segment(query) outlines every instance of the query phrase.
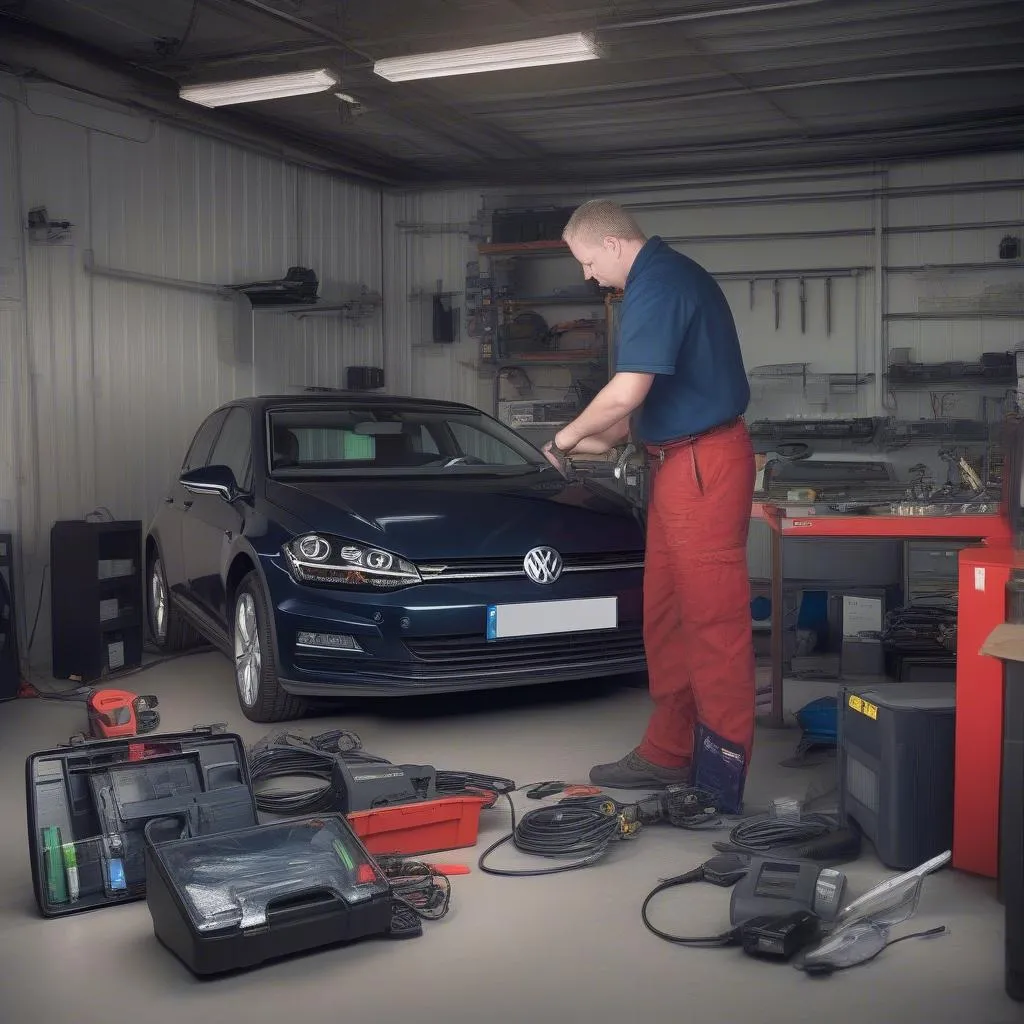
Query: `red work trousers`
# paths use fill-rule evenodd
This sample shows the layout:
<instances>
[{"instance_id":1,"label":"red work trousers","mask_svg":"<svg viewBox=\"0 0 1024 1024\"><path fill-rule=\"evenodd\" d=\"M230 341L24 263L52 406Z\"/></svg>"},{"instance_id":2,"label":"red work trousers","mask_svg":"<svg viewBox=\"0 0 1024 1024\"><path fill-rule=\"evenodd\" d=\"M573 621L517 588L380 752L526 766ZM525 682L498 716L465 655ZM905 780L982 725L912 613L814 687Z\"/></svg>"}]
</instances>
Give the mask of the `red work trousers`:
<instances>
[{"instance_id":1,"label":"red work trousers","mask_svg":"<svg viewBox=\"0 0 1024 1024\"><path fill-rule=\"evenodd\" d=\"M756 691L747 546L755 473L752 443L744 422L739 420L689 441L650 450L651 470L644 580L644 635L650 690L655 707L638 753L652 763L666 767L682 767L692 762L695 722L700 721L719 736L744 748L749 765L754 732Z\"/></svg>"}]
</instances>

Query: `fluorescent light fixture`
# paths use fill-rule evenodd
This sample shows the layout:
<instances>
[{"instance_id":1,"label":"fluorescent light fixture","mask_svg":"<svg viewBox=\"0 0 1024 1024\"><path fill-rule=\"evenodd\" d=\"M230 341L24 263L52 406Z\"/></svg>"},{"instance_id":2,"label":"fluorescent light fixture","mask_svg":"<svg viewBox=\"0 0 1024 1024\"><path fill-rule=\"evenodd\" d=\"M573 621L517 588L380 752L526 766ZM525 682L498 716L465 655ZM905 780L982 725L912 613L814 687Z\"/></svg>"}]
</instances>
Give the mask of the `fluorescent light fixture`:
<instances>
[{"instance_id":1,"label":"fluorescent light fixture","mask_svg":"<svg viewBox=\"0 0 1024 1024\"><path fill-rule=\"evenodd\" d=\"M182 99L209 107L217 107L243 103L249 103L317 93L337 87L338 79L325 69L200 85L183 86L179 94Z\"/></svg>"},{"instance_id":2,"label":"fluorescent light fixture","mask_svg":"<svg viewBox=\"0 0 1024 1024\"><path fill-rule=\"evenodd\" d=\"M517 68L586 61L599 58L600 54L592 36L586 33L575 33L492 45L475 47L402 57L387 58L374 62L374 73L392 82L400 82L430 78L470 74Z\"/></svg>"}]
</instances>

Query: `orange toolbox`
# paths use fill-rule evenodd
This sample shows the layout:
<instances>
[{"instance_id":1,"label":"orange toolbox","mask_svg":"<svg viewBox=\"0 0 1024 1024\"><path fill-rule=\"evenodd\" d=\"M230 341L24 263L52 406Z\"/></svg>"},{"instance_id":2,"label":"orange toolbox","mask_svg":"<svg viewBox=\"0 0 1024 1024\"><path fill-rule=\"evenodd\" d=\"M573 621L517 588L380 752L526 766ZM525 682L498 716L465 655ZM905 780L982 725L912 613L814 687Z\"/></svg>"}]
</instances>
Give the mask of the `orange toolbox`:
<instances>
[{"instance_id":1,"label":"orange toolbox","mask_svg":"<svg viewBox=\"0 0 1024 1024\"><path fill-rule=\"evenodd\" d=\"M493 804L493 794L456 796L349 813L346 817L356 834L370 853L376 856L393 855L420 855L474 846L477 842L481 808Z\"/></svg>"}]
</instances>

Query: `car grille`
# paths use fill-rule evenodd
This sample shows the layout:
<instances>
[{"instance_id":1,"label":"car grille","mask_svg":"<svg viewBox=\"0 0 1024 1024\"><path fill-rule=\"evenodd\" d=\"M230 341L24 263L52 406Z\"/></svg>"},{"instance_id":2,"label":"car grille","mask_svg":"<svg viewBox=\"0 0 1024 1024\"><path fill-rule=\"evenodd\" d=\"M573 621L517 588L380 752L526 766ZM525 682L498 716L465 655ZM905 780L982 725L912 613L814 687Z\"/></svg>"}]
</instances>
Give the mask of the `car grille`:
<instances>
[{"instance_id":1,"label":"car grille","mask_svg":"<svg viewBox=\"0 0 1024 1024\"><path fill-rule=\"evenodd\" d=\"M453 559L421 564L418 567L424 582L526 576L522 557L505 557L489 559ZM644 552L631 551L627 552L605 552L593 554L571 554L563 556L563 573L569 573L639 569L644 565Z\"/></svg>"},{"instance_id":2,"label":"car grille","mask_svg":"<svg viewBox=\"0 0 1024 1024\"><path fill-rule=\"evenodd\" d=\"M438 637L406 639L405 645L414 658L431 666L445 666L448 670L492 672L547 667L556 668L586 662L622 661L644 657L644 648L641 627L628 627L615 630L505 640L490 642L480 637Z\"/></svg>"}]
</instances>

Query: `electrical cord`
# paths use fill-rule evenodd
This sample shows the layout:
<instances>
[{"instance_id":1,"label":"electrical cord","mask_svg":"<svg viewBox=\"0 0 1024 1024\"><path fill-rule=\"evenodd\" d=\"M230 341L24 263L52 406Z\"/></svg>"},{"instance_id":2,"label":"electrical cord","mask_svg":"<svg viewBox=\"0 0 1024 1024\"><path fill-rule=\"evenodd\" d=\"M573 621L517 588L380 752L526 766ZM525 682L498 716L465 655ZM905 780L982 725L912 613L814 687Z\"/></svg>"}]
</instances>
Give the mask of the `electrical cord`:
<instances>
[{"instance_id":1,"label":"electrical cord","mask_svg":"<svg viewBox=\"0 0 1024 1024\"><path fill-rule=\"evenodd\" d=\"M807 813L796 819L787 819L766 814L754 816L741 821L731 830L728 840L730 847L756 854L767 853L780 847L794 846L820 838L838 829L840 825L836 819L828 815L817 813Z\"/></svg>"},{"instance_id":2,"label":"electrical cord","mask_svg":"<svg viewBox=\"0 0 1024 1024\"><path fill-rule=\"evenodd\" d=\"M435 785L438 796L445 797L464 795L478 795L490 798L485 807L493 807L499 795L513 791L517 788L514 781L501 777L469 772L446 770L438 770L436 774Z\"/></svg>"},{"instance_id":3,"label":"electrical cord","mask_svg":"<svg viewBox=\"0 0 1024 1024\"><path fill-rule=\"evenodd\" d=\"M429 864L421 861L396 858L379 858L377 862L382 871L389 880L394 898L423 920L439 920L449 912L451 896L451 883L447 876L434 872Z\"/></svg>"},{"instance_id":4,"label":"electrical cord","mask_svg":"<svg viewBox=\"0 0 1024 1024\"><path fill-rule=\"evenodd\" d=\"M639 827L638 823L627 824L617 805L611 799L591 798L532 809L518 820L511 792L502 793L509 802L512 821L512 831L495 842L480 855L478 866L483 873L511 877L532 877L566 872L591 865L603 857L613 839L630 835ZM486 862L490 854L510 842L523 853L550 859L572 859L571 863L548 868L524 869L509 869L489 867Z\"/></svg>"},{"instance_id":5,"label":"electrical cord","mask_svg":"<svg viewBox=\"0 0 1024 1024\"><path fill-rule=\"evenodd\" d=\"M350 764L388 764L388 760L363 750L361 741L356 734L345 730L335 730L309 739L287 732L269 736L252 747L249 756L249 766L257 808L265 812L286 816L327 813L343 805L345 794L340 792L335 783L333 769L338 757ZM286 792L266 791L265 784L286 778L309 778L317 781L303 789Z\"/></svg>"},{"instance_id":6,"label":"electrical cord","mask_svg":"<svg viewBox=\"0 0 1024 1024\"><path fill-rule=\"evenodd\" d=\"M696 868L682 874L661 881L646 897L641 908L641 918L646 928L657 937L673 944L708 947L723 947L735 944L740 937L740 928L736 927L716 936L679 936L661 930L651 923L648 914L649 904L661 893L671 888L699 881L707 881L722 887L728 887L734 884L748 872L747 858L737 854L720 854Z\"/></svg>"}]
</instances>

